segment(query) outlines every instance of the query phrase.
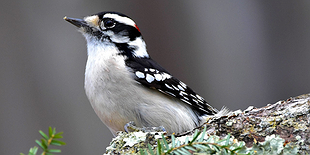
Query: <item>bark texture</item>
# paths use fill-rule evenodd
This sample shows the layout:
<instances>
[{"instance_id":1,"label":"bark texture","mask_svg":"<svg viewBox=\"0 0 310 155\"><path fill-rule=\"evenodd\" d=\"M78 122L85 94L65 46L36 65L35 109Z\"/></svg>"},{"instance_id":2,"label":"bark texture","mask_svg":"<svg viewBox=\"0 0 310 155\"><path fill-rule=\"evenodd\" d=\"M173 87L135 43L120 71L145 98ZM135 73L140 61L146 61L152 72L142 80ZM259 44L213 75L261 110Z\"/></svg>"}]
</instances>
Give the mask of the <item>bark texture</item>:
<instances>
[{"instance_id":1,"label":"bark texture","mask_svg":"<svg viewBox=\"0 0 310 155\"><path fill-rule=\"evenodd\" d=\"M305 151L310 152L310 133L309 129L310 121L310 94L305 94L296 97L292 97L288 99L283 101L279 101L274 104L270 104L266 106L261 108L249 107L245 111L241 112L236 111L231 114L224 116L220 118L212 118L207 121L206 125L209 130L213 130L212 132L217 135L221 137L225 136L229 133L233 136L240 141L244 141L247 147L252 147L253 143L261 142L265 141L265 137L273 134L278 135L285 140L285 143L288 143L300 141L300 153Z\"/></svg>"},{"instance_id":2,"label":"bark texture","mask_svg":"<svg viewBox=\"0 0 310 155\"><path fill-rule=\"evenodd\" d=\"M297 148L299 154L310 154L310 94L305 94L296 97L292 97L286 100L280 101L274 104L268 104L267 106L260 108L256 108L252 106L243 111L239 110L231 112L227 115L218 117L214 116L208 117L205 124L195 129L201 130L203 130L206 126L208 135L215 135L224 138L229 134L237 140L245 142L245 146L249 148L258 146L266 141L270 141L270 137L278 137L280 140L275 141L284 141L280 145L284 147L287 145L294 146L295 151ZM119 134L125 138L117 137L111 142L111 146L107 147L107 154L110 150L115 153L127 151L136 152L132 150L133 146L135 151L139 148L146 148L146 144L148 143L156 145L156 140L155 140L156 135L160 135L160 133L155 133L149 134L143 138L140 137L139 145L135 145L133 141L130 141L131 146L128 146L128 142L123 141L128 141L128 137L124 136L124 133ZM194 130L179 134L175 134L175 137L190 136L194 133L195 128ZM134 139L138 137L130 137ZM117 144L122 144L118 146Z\"/></svg>"}]
</instances>

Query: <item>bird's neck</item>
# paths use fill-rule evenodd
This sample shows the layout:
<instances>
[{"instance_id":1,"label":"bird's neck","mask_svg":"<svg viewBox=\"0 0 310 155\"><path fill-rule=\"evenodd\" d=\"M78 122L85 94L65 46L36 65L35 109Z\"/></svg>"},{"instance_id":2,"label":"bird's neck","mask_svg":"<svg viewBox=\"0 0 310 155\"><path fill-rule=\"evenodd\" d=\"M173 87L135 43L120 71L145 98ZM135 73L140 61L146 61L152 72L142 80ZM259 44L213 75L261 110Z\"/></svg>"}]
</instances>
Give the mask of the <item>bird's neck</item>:
<instances>
[{"instance_id":1,"label":"bird's neck","mask_svg":"<svg viewBox=\"0 0 310 155\"><path fill-rule=\"evenodd\" d=\"M138 37L134 40L129 42L121 43L112 42L95 40L90 40L86 39L87 41L87 46L88 56L93 56L97 57L99 55L105 55L106 59L112 56L121 55L129 57L142 58L149 58L149 56L147 52L146 45L142 37Z\"/></svg>"},{"instance_id":2,"label":"bird's neck","mask_svg":"<svg viewBox=\"0 0 310 155\"><path fill-rule=\"evenodd\" d=\"M138 36L135 40L131 41L128 43L129 47L134 49L132 54L133 54L134 57L146 58L150 56L148 55L145 42L142 37L141 35L139 38Z\"/></svg>"}]
</instances>

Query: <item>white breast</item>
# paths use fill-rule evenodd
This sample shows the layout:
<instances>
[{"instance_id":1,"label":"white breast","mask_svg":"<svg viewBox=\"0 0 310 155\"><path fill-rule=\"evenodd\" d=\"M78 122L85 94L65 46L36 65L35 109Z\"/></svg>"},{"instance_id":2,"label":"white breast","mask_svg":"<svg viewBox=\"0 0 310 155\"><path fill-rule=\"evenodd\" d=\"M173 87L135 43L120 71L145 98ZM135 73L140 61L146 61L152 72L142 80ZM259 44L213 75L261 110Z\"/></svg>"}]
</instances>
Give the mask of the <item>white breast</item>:
<instances>
[{"instance_id":1,"label":"white breast","mask_svg":"<svg viewBox=\"0 0 310 155\"><path fill-rule=\"evenodd\" d=\"M135 81L133 77L133 73L129 72L125 64L123 56L117 54L117 49L109 43L105 45L101 43L102 44L88 44L88 57L85 74L85 88L86 94L92 106L99 117L109 128L114 134L119 131L124 129L124 125L130 121L134 121L139 126L164 126L167 131L172 132L181 132L195 127L195 123L198 123L198 120L194 113L187 105L150 88L146 88Z\"/></svg>"}]
</instances>

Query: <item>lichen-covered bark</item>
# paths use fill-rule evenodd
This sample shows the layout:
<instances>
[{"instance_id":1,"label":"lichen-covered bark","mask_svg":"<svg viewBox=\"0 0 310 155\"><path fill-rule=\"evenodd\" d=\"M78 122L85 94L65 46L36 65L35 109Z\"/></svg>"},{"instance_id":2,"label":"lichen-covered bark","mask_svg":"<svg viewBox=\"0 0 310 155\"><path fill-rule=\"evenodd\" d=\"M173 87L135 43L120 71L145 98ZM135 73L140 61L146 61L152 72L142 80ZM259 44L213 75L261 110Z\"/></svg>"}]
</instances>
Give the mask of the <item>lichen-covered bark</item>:
<instances>
[{"instance_id":1,"label":"lichen-covered bark","mask_svg":"<svg viewBox=\"0 0 310 155\"><path fill-rule=\"evenodd\" d=\"M247 147L256 147L262 144L261 142L270 141L270 137L274 137L276 135L283 139L284 145L298 146L293 149L298 149L300 154L310 154L310 100L310 94L305 94L272 104L266 106L261 108L249 107L243 111L240 110L229 113L228 115L219 117L213 116L208 117L205 124L197 128L201 130L205 127L207 128L207 133L211 135L216 135L223 138L229 134L239 141L244 141ZM146 148L147 144L150 140L153 141L152 145L156 145L156 135L160 135L162 133L154 133L141 136L140 137L137 131L137 134L130 134L122 133L111 142L111 146L107 147L107 153L115 154L127 152L135 152L139 150L139 148ZM176 134L175 137L179 137L193 134L195 129L186 133ZM146 135L153 135L153 137L148 136ZM134 140L139 139L138 142ZM280 141L278 138L276 141ZM265 138L268 137L268 140Z\"/></svg>"},{"instance_id":2,"label":"lichen-covered bark","mask_svg":"<svg viewBox=\"0 0 310 155\"><path fill-rule=\"evenodd\" d=\"M251 147L254 143L261 142L265 141L266 136L275 134L280 136L281 138L285 139L285 143L289 143L293 142L302 141L300 148L300 152L310 152L310 133L309 129L310 123L310 94L306 94L295 97L290 98L284 101L279 101L274 104L270 104L264 107L260 108L249 107L249 108L242 112L238 111L232 113L227 116L224 116L220 118L211 118L206 122L206 126L215 134L222 137L229 133L233 136L240 141L244 141L247 147Z\"/></svg>"}]
</instances>

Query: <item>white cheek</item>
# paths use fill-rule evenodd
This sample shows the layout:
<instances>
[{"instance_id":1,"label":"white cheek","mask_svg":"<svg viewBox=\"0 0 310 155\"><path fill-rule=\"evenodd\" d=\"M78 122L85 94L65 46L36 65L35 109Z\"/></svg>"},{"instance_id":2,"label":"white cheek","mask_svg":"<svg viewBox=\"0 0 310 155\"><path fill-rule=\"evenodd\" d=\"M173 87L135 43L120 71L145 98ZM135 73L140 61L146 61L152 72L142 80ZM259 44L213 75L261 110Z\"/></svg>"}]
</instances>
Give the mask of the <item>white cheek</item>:
<instances>
[{"instance_id":1,"label":"white cheek","mask_svg":"<svg viewBox=\"0 0 310 155\"><path fill-rule=\"evenodd\" d=\"M131 38L127 37L127 33L123 33L121 32L117 34L116 34L112 31L108 31L104 34L106 34L111 37L109 38L113 41L111 42L120 43L126 43L130 41L130 39Z\"/></svg>"}]
</instances>

